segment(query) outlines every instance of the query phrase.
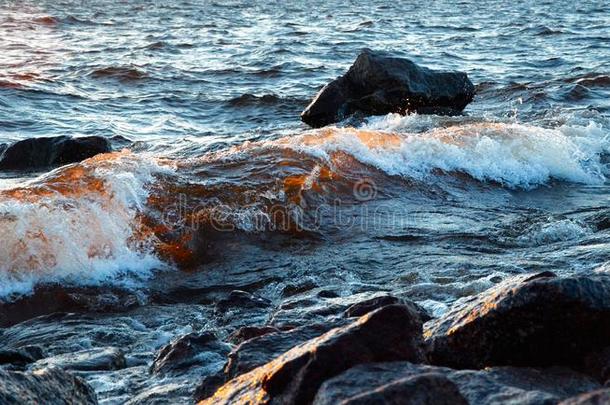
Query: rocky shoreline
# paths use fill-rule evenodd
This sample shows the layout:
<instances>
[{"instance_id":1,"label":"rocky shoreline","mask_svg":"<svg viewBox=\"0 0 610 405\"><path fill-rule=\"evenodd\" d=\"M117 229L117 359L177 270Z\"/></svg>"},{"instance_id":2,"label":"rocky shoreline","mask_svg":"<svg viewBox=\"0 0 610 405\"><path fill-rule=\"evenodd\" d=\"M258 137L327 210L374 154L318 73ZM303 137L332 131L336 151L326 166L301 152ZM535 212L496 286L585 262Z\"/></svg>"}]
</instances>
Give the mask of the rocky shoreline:
<instances>
[{"instance_id":1,"label":"rocky shoreline","mask_svg":"<svg viewBox=\"0 0 610 405\"><path fill-rule=\"evenodd\" d=\"M205 330L191 332L172 341L159 350L147 370L152 375L194 377L193 370L204 365L208 373L200 377L192 399L203 404L264 403L329 404L333 403L480 404L506 403L547 404L594 404L607 402L610 390L604 387L610 376L610 276L601 274L561 277L549 272L512 277L477 295L459 300L442 316L434 319L412 301L378 293L350 304L308 307L299 301L298 317L293 317L296 304L284 303L267 323L244 326L225 338ZM94 392L79 375L90 370L132 368L137 362L121 349L96 349L45 358L43 350L18 341L0 351L0 403L14 403L43 398L54 398L50 403L97 403ZM256 305L256 298L244 292L235 291L215 306L222 312L235 303ZM132 403L158 403L153 396Z\"/></svg>"}]
</instances>

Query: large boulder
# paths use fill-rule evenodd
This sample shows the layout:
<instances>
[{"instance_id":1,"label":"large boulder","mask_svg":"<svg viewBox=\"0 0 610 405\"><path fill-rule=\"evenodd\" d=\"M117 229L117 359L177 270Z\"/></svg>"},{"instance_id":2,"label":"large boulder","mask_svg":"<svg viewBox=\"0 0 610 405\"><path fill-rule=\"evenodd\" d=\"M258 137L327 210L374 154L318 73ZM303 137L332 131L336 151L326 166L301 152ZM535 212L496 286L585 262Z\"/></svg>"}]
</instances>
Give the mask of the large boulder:
<instances>
[{"instance_id":1,"label":"large boulder","mask_svg":"<svg viewBox=\"0 0 610 405\"><path fill-rule=\"evenodd\" d=\"M100 136L74 137L64 136L58 136L56 137L46 137L32 138L19 141L5 147L0 155L0 170L34 170L48 168L81 161L100 153L106 153L112 150L109 140Z\"/></svg>"},{"instance_id":2,"label":"large boulder","mask_svg":"<svg viewBox=\"0 0 610 405\"><path fill-rule=\"evenodd\" d=\"M425 358L421 336L421 322L418 314L409 307L400 305L389 305L367 314L347 326L333 329L321 336L296 347L270 362L228 382L211 397L203 402L204 404L263 403L275 402L280 403L306 404L311 402L321 384L326 380L358 364L371 362L404 360L421 363Z\"/></svg>"},{"instance_id":3,"label":"large boulder","mask_svg":"<svg viewBox=\"0 0 610 405\"><path fill-rule=\"evenodd\" d=\"M50 368L31 372L7 371L0 369L0 403L8 405L15 404L49 404L64 405L79 404L83 405L92 404L97 404L97 399L95 393L91 387L81 379L58 368Z\"/></svg>"},{"instance_id":4,"label":"large boulder","mask_svg":"<svg viewBox=\"0 0 610 405\"><path fill-rule=\"evenodd\" d=\"M542 366L559 365L581 367L584 359L589 352L600 351L610 342L610 275L591 275L560 278L549 272L533 275L522 275L508 280L487 291L457 304L443 316L426 324L425 336L429 347L430 363L457 368L480 368L497 365Z\"/></svg>"},{"instance_id":5,"label":"large boulder","mask_svg":"<svg viewBox=\"0 0 610 405\"><path fill-rule=\"evenodd\" d=\"M361 113L365 115L384 115L390 113L399 113L404 114L409 112L447 114L455 114L461 112L473 99L475 92L474 86L465 73L437 71L422 67L409 60L392 56L388 53L364 49L346 74L327 84L317 95L301 115L303 121L313 127L320 127L337 122L355 113Z\"/></svg>"},{"instance_id":6,"label":"large boulder","mask_svg":"<svg viewBox=\"0 0 610 405\"><path fill-rule=\"evenodd\" d=\"M483 370L456 370L448 368L402 362L361 364L325 382L318 391L314 401L315 405L380 403L439 404L450 399L454 404L467 403L480 405L505 404L550 405L563 399L599 388L599 384L586 375L564 368L550 368L546 369L503 367L491 368ZM402 402L379 401L380 397L385 399L400 398ZM426 393L435 395L438 402L428 398Z\"/></svg>"}]
</instances>

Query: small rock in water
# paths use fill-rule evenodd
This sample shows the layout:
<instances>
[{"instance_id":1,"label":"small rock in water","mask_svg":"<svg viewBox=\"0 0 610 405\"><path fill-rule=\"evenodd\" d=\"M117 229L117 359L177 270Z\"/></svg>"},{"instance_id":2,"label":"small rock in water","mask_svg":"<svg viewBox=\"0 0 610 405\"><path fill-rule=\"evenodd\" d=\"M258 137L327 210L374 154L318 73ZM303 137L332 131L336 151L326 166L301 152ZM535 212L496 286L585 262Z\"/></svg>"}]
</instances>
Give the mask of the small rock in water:
<instances>
[{"instance_id":1,"label":"small rock in water","mask_svg":"<svg viewBox=\"0 0 610 405\"><path fill-rule=\"evenodd\" d=\"M97 404L97 399L94 390L82 379L58 368L48 368L31 372L7 371L0 369L0 404L47 404L68 405L77 404L82 405Z\"/></svg>"},{"instance_id":2,"label":"small rock in water","mask_svg":"<svg viewBox=\"0 0 610 405\"><path fill-rule=\"evenodd\" d=\"M23 367L28 364L32 363L42 358L44 354L41 348L37 346L26 346L15 349L9 348L4 349L0 349L0 365L9 365L17 367Z\"/></svg>"},{"instance_id":3,"label":"small rock in water","mask_svg":"<svg viewBox=\"0 0 610 405\"><path fill-rule=\"evenodd\" d=\"M381 296L375 297L352 305L346 309L345 314L348 317L359 317L367 313L384 306L395 304L399 304L411 306L420 316L422 322L426 322L431 319L431 317L424 308L409 300L402 299L389 295L383 295Z\"/></svg>"},{"instance_id":4,"label":"small rock in water","mask_svg":"<svg viewBox=\"0 0 610 405\"><path fill-rule=\"evenodd\" d=\"M270 305L271 302L261 297L256 296L248 292L239 290L233 290L227 297L218 301L215 308L217 312L224 312L232 308L251 308L266 307Z\"/></svg>"},{"instance_id":5,"label":"small rock in water","mask_svg":"<svg viewBox=\"0 0 610 405\"><path fill-rule=\"evenodd\" d=\"M258 403L288 403L303 404L311 402L321 384L326 380L360 363L400 360L420 362L425 360L419 315L407 306L397 305L390 305L369 313L347 326L334 329L319 337L296 347L272 361L226 383L210 398L202 403L215 404L245 402L254 397Z\"/></svg>"},{"instance_id":6,"label":"small rock in water","mask_svg":"<svg viewBox=\"0 0 610 405\"><path fill-rule=\"evenodd\" d=\"M420 66L409 60L392 56L388 53L364 49L345 75L338 78L326 85L317 95L301 115L303 121L313 127L320 127L340 121L354 114L375 115L384 115L390 113L401 113L416 112L426 114L459 114L473 98L475 93L474 85L463 72L448 72L436 71Z\"/></svg>"},{"instance_id":7,"label":"small rock in water","mask_svg":"<svg viewBox=\"0 0 610 405\"><path fill-rule=\"evenodd\" d=\"M201 333L191 333L180 337L162 348L157 354L150 369L151 373L157 374L173 372L179 372L187 370L193 366L200 364L217 363L224 363L225 356L230 352L230 346L222 342L211 332L203 332ZM205 352L209 356L204 356Z\"/></svg>"},{"instance_id":8,"label":"small rock in water","mask_svg":"<svg viewBox=\"0 0 610 405\"><path fill-rule=\"evenodd\" d=\"M5 148L0 156L0 170L33 170L53 167L81 161L88 158L101 153L106 153L112 150L109 140L100 136L79 137L75 138L67 136L59 136L57 137L45 137L25 139L14 143Z\"/></svg>"}]
</instances>

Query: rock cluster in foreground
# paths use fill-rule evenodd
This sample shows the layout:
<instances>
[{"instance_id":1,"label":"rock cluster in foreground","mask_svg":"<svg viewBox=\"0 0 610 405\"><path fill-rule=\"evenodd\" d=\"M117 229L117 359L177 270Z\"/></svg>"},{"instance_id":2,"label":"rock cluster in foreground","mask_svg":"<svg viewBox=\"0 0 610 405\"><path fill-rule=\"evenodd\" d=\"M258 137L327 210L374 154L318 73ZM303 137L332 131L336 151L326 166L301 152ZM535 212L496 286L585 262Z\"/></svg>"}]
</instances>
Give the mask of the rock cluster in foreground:
<instances>
[{"instance_id":1,"label":"rock cluster in foreground","mask_svg":"<svg viewBox=\"0 0 610 405\"><path fill-rule=\"evenodd\" d=\"M198 385L193 400L206 404L382 404L389 403L412 404L607 404L610 392L606 387L610 370L610 275L597 274L560 278L549 272L512 277L478 295L459 301L440 318L433 319L420 307L407 299L373 293L329 305L306 305L306 301L295 299L277 308L267 322L242 327L223 340L209 331L193 332L167 343L141 371L155 376L184 378ZM0 403L96 403L95 393L79 376L95 370L122 370L130 361L119 347L87 349L71 354L57 354L47 358L41 346L31 346L39 341L15 330L3 336L5 346L0 352ZM152 403L181 395L184 400L191 394L172 385L160 391L154 387L132 399L130 403Z\"/></svg>"},{"instance_id":2,"label":"rock cluster in foreground","mask_svg":"<svg viewBox=\"0 0 610 405\"><path fill-rule=\"evenodd\" d=\"M317 95L301 115L303 121L313 127L320 127L340 121L356 113L364 115L384 115L390 113L401 113L416 112L424 114L458 114L473 100L475 92L474 85L463 72L449 72L437 71L422 67L409 60L392 56L388 53L364 49L346 74L327 84Z\"/></svg>"},{"instance_id":3,"label":"rock cluster in foreground","mask_svg":"<svg viewBox=\"0 0 610 405\"><path fill-rule=\"evenodd\" d=\"M605 275L562 277L546 272L535 275L523 275L506 280L486 292L457 303L442 318L430 320L422 330L422 315L410 303L387 298L377 298L356 306L325 326L318 324L302 325L290 330L279 330L272 324L258 330L262 334L243 341L231 352L223 373L205 378L195 397L203 404L235 403L356 404L398 403L411 404L486 404L508 403L531 404L577 404L602 403L609 393L602 386L610 357L593 355L605 352L610 341L610 277Z\"/></svg>"}]
</instances>

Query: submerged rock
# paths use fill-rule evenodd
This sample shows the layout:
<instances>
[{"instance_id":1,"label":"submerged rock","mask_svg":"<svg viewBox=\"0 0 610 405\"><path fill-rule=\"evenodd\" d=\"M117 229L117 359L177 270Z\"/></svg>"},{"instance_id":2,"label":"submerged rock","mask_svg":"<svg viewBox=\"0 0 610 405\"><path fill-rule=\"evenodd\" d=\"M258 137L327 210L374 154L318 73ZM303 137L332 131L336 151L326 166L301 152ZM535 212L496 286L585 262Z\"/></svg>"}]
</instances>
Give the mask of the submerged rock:
<instances>
[{"instance_id":1,"label":"submerged rock","mask_svg":"<svg viewBox=\"0 0 610 405\"><path fill-rule=\"evenodd\" d=\"M312 401L320 385L326 380L357 364L380 361L407 360L419 363L425 359L421 337L421 322L418 315L410 307L399 305L390 305L369 313L347 326L333 329L321 336L296 347L272 361L226 383L210 398L202 402L211 404L244 402L271 403L269 402L304 404Z\"/></svg>"},{"instance_id":2,"label":"submerged rock","mask_svg":"<svg viewBox=\"0 0 610 405\"><path fill-rule=\"evenodd\" d=\"M359 365L325 382L318 391L314 401L314 405L349 404L365 403L362 398L377 399L382 392L386 398L402 398L408 404L437 404L432 397L430 401L425 394L436 394L438 402L451 397L455 404L466 403L481 405L505 403L537 405L555 404L561 399L599 388L598 384L587 376L564 368L536 369L527 368L501 367L477 371L473 370L455 370L448 368L414 364L405 362L391 362ZM432 382L430 376L438 376ZM367 403L388 403L368 401Z\"/></svg>"},{"instance_id":3,"label":"submerged rock","mask_svg":"<svg viewBox=\"0 0 610 405\"><path fill-rule=\"evenodd\" d=\"M400 113L415 112L427 114L455 114L461 112L473 99L475 92L474 86L465 73L435 71L418 65L407 59L394 57L387 53L364 49L346 74L327 84L317 95L301 115L303 121L313 127L319 127L340 121L355 113L361 113L365 115L384 115L390 113Z\"/></svg>"},{"instance_id":4,"label":"submerged rock","mask_svg":"<svg viewBox=\"0 0 610 405\"><path fill-rule=\"evenodd\" d=\"M112 150L109 140L100 136L79 137L75 138L67 136L60 136L56 137L45 137L25 139L14 143L5 148L0 156L0 170L33 170L52 167L81 161L100 153L106 153Z\"/></svg>"},{"instance_id":5,"label":"submerged rock","mask_svg":"<svg viewBox=\"0 0 610 405\"><path fill-rule=\"evenodd\" d=\"M230 346L222 342L211 332L203 332L201 333L191 333L180 337L160 349L153 362L150 369L151 373L157 374L173 372L174 373L187 370L193 366L201 364L223 364L225 356L230 352Z\"/></svg>"},{"instance_id":6,"label":"submerged rock","mask_svg":"<svg viewBox=\"0 0 610 405\"><path fill-rule=\"evenodd\" d=\"M23 367L40 359L44 356L43 351L39 346L25 346L18 348L10 348L0 349L0 365L8 365L16 367Z\"/></svg>"},{"instance_id":7,"label":"submerged rock","mask_svg":"<svg viewBox=\"0 0 610 405\"><path fill-rule=\"evenodd\" d=\"M106 347L86 350L58 355L43 359L37 362L32 366L36 369L51 367L59 367L67 370L84 371L117 370L126 367L126 360L123 351L114 347Z\"/></svg>"},{"instance_id":8,"label":"submerged rock","mask_svg":"<svg viewBox=\"0 0 610 405\"><path fill-rule=\"evenodd\" d=\"M97 404L95 392L88 384L78 377L56 368L50 368L30 372L10 371L0 370L0 404L54 404L58 405L87 404Z\"/></svg>"},{"instance_id":9,"label":"submerged rock","mask_svg":"<svg viewBox=\"0 0 610 405\"><path fill-rule=\"evenodd\" d=\"M595 275L559 278L549 271L534 276L526 275L510 279L493 288L456 305L442 317L428 322L425 334L429 348L430 361L434 364L460 368L480 368L496 365L546 366L557 365L579 367L588 352L604 349L610 340L610 275Z\"/></svg>"}]
</instances>

